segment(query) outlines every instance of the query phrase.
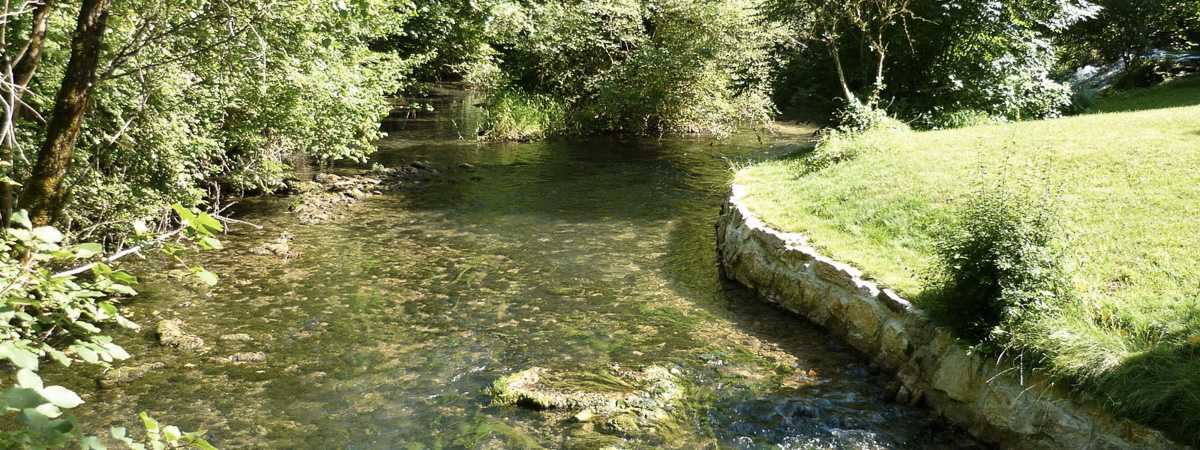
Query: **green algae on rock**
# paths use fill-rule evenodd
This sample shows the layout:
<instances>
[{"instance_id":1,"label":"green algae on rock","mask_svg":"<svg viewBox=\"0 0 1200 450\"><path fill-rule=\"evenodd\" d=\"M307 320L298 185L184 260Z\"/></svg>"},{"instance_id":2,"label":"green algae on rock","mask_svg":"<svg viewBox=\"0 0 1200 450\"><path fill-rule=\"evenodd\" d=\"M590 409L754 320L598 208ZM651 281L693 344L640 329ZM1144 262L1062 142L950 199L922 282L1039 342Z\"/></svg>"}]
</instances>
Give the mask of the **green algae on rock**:
<instances>
[{"instance_id":1,"label":"green algae on rock","mask_svg":"<svg viewBox=\"0 0 1200 450\"><path fill-rule=\"evenodd\" d=\"M563 374L538 367L534 367L499 378L493 384L490 390L495 406L522 406L542 410L571 410L575 421L582 422L603 421L610 430L622 433L660 430L670 428L671 413L682 399L684 391L673 372L660 366L650 366L640 371L627 370L614 365L608 371L597 373Z\"/></svg>"},{"instance_id":2,"label":"green algae on rock","mask_svg":"<svg viewBox=\"0 0 1200 450\"><path fill-rule=\"evenodd\" d=\"M189 334L183 331L183 322L177 318L159 321L156 326L156 331L159 343L165 346L182 351L203 353L205 350L203 339L197 336Z\"/></svg>"},{"instance_id":3,"label":"green algae on rock","mask_svg":"<svg viewBox=\"0 0 1200 450\"><path fill-rule=\"evenodd\" d=\"M166 364L162 362L152 362L150 363L114 368L104 372L101 376L96 378L97 386L101 388L110 388L120 384L138 380L153 372L166 368Z\"/></svg>"}]
</instances>

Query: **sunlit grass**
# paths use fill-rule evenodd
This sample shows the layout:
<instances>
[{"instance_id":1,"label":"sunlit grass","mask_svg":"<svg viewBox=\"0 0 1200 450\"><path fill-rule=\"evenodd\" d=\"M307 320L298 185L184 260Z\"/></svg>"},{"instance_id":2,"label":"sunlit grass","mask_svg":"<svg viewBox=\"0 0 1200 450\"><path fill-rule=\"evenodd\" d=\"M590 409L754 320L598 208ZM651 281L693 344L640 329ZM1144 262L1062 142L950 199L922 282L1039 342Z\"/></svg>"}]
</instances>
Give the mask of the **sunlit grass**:
<instances>
[{"instance_id":1,"label":"sunlit grass","mask_svg":"<svg viewBox=\"0 0 1200 450\"><path fill-rule=\"evenodd\" d=\"M922 276L932 268L934 236L950 220L956 205L962 204L983 172L1020 176L1019 171L1032 170L1061 189L1067 263L1079 302L1061 316L1042 318L1039 324L1048 336L1037 344L1045 355L1044 370L1075 381L1115 409L1156 424L1191 442L1200 440L1200 332L1200 105L1200 77L1152 89L1100 98L1096 111L1115 111L1059 119L927 132L873 132L843 144L860 148L859 157L815 172L805 171L803 157L762 163L739 171L734 182L748 186L747 206L766 222L783 230L804 232L831 256L851 263L910 298L920 298L929 285Z\"/></svg>"}]
</instances>

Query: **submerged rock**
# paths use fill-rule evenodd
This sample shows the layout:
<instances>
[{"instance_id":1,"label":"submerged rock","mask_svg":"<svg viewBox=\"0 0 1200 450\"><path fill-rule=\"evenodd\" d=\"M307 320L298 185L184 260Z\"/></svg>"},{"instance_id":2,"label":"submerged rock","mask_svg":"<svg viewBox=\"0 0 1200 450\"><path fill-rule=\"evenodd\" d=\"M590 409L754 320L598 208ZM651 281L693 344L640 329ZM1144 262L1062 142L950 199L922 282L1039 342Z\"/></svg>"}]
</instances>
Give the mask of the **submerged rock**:
<instances>
[{"instance_id":1,"label":"submerged rock","mask_svg":"<svg viewBox=\"0 0 1200 450\"><path fill-rule=\"evenodd\" d=\"M138 380L151 372L163 369L167 366L161 361L133 366L124 366L112 369L107 371L96 380L99 388L110 388L120 384Z\"/></svg>"},{"instance_id":2,"label":"submerged rock","mask_svg":"<svg viewBox=\"0 0 1200 450\"><path fill-rule=\"evenodd\" d=\"M296 190L299 194L299 198L290 208L292 212L298 215L301 222L307 224L317 223L336 218L343 207L353 204L370 196L370 192L384 183L382 179L359 175L340 175L329 173L317 173L313 178L316 188L306 185L304 190Z\"/></svg>"},{"instance_id":3,"label":"submerged rock","mask_svg":"<svg viewBox=\"0 0 1200 450\"><path fill-rule=\"evenodd\" d=\"M639 371L624 370L615 366L604 373L560 374L537 366L496 379L490 390L496 406L522 406L540 410L568 410L576 422L603 422L609 430L627 434L673 428L670 423L671 413L683 396L683 389L676 378L669 370L659 366L651 366Z\"/></svg>"},{"instance_id":4,"label":"submerged rock","mask_svg":"<svg viewBox=\"0 0 1200 450\"><path fill-rule=\"evenodd\" d=\"M298 252L291 250L290 243L294 238L292 234L285 231L279 237L274 240L252 248L248 251L254 255L273 256L288 259L298 256Z\"/></svg>"},{"instance_id":5,"label":"submerged rock","mask_svg":"<svg viewBox=\"0 0 1200 450\"><path fill-rule=\"evenodd\" d=\"M183 322L178 319L168 319L159 321L156 326L156 333L160 344L169 347L179 350L190 352L203 353L205 349L203 339L197 336L189 334L183 331Z\"/></svg>"},{"instance_id":6,"label":"submerged rock","mask_svg":"<svg viewBox=\"0 0 1200 450\"><path fill-rule=\"evenodd\" d=\"M233 334L228 334L220 336L219 340L226 341L251 341L252 337L248 334L244 333L235 333Z\"/></svg>"},{"instance_id":7,"label":"submerged rock","mask_svg":"<svg viewBox=\"0 0 1200 450\"><path fill-rule=\"evenodd\" d=\"M262 352L241 352L220 359L225 362L240 363L262 362L267 359L267 355Z\"/></svg>"},{"instance_id":8,"label":"submerged rock","mask_svg":"<svg viewBox=\"0 0 1200 450\"><path fill-rule=\"evenodd\" d=\"M282 193L296 195L297 199L290 208L299 218L302 223L309 224L324 222L338 217L342 208L386 191L397 191L417 186L442 173L428 162L418 161L406 166L391 168L379 166L373 168L365 175L341 175L330 173L318 173L309 181L290 180Z\"/></svg>"}]
</instances>

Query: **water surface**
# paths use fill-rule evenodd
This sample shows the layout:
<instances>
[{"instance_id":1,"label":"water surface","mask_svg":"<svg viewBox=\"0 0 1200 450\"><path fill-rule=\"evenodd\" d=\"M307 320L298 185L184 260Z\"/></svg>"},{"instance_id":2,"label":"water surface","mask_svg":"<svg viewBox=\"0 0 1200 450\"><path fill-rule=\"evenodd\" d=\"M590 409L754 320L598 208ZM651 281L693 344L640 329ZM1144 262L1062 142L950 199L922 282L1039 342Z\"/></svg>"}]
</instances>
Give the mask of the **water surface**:
<instances>
[{"instance_id":1,"label":"water surface","mask_svg":"<svg viewBox=\"0 0 1200 450\"><path fill-rule=\"evenodd\" d=\"M202 257L205 266L223 277L211 291L179 280L161 264L143 278L142 295L127 308L148 330L117 337L136 357L126 364L164 363L167 367L135 382L108 389L95 389L91 380L77 377L67 383L83 392L88 403L79 409L85 426L132 425L141 410L186 429L207 429L213 443L225 448L592 448L611 444L626 448L961 448L977 445L923 411L888 401L889 377L876 374L863 358L807 322L772 307L718 276L714 251L714 224L733 162L773 156L766 137L746 136L725 141L671 140L652 141L582 140L529 144L479 145L470 140L477 115L462 94L431 98L439 113L389 119L376 163L392 167L426 160L445 174L421 187L371 198L329 223L301 226L286 212L289 198L247 201L244 218L267 229L236 228L225 238L227 250ZM639 368L654 364L674 369L687 387L687 400L675 411L679 425L669 433L625 436L542 412L491 406L486 389L497 377L533 366L572 373L594 373L614 366ZM156 320L179 317L212 348L206 355L181 354L157 346L148 331ZM287 259L249 254L248 250L285 232L294 233L296 257ZM265 352L265 363L230 363L219 358L250 350ZM220 339L235 332L250 335L250 341Z\"/></svg>"}]
</instances>

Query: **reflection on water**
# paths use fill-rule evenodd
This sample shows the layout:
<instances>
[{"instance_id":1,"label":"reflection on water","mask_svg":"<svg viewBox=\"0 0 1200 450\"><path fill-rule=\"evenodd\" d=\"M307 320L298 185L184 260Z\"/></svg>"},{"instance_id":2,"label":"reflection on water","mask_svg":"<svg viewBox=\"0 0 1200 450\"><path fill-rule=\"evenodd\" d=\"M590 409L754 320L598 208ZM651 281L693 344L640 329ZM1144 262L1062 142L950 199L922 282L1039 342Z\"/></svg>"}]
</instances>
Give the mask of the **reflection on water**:
<instances>
[{"instance_id":1,"label":"reflection on water","mask_svg":"<svg viewBox=\"0 0 1200 450\"><path fill-rule=\"evenodd\" d=\"M732 160L770 156L754 136L724 142L595 140L481 147L472 142L474 113L462 96L435 97L442 113L384 123L392 136L380 144L379 163L394 166L424 159L446 175L410 192L375 197L358 205L343 219L319 225L299 225L286 214L286 199L251 201L246 219L267 226L267 231L234 230L221 253L206 256L205 265L223 276L223 282L211 291L179 283L164 266L144 278L143 294L130 308L135 319L148 326L160 318L179 317L211 347L206 354L177 354L154 345L149 332L119 337L135 356L132 365L163 361L168 368L111 389L95 389L90 379L76 378L67 383L87 393L81 421L92 429L113 424L132 426L135 413L143 409L185 429L208 429L215 444L228 448L588 448L615 443L625 447L722 448L959 448L976 444L917 410L886 401L888 378L875 374L857 355L809 324L771 307L717 276L714 251L714 224ZM655 364L674 368L686 382L687 400L677 411L679 426L667 435L617 436L597 424L573 422L539 412L490 406L485 389L496 377L535 365L565 372L596 372L615 364L634 368ZM284 230L296 235L292 247L301 254L289 260L249 254L248 248L274 238ZM264 351L266 362L229 362L222 357L248 351Z\"/></svg>"}]
</instances>

